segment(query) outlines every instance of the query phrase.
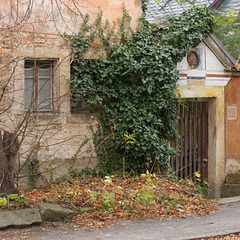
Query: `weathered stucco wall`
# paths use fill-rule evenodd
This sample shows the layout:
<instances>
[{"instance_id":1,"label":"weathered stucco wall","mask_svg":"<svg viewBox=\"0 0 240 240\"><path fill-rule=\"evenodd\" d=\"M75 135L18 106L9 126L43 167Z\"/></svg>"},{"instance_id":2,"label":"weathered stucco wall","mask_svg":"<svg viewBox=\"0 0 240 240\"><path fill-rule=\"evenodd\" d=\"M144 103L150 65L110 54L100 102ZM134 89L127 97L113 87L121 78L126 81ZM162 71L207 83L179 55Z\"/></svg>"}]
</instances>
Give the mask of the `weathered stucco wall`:
<instances>
[{"instance_id":1,"label":"weathered stucco wall","mask_svg":"<svg viewBox=\"0 0 240 240\"><path fill-rule=\"evenodd\" d=\"M110 1L110 0L85 1L65 0L58 1L44 0L29 1L27 0L15 1L3 0L0 5L0 26L1 30L0 43L0 62L1 94L5 86L7 86L3 99L1 99L1 110L0 118L1 128L13 132L17 132L19 141L22 141L19 153L20 167L20 174L19 184L23 187L28 187L28 176L29 170L27 164L28 159L32 160L35 156L40 163L39 170L44 176L37 179L37 185L46 184L49 179L57 177L67 172L71 166L79 169L96 166L97 160L92 140L92 135L90 127L95 125L90 121L91 115L88 113L70 114L70 92L69 85L71 54L71 49L62 38L61 34L65 32L69 34L76 34L81 25L84 16L87 12L92 23L102 9L103 21L108 20L112 24L122 17L123 11L123 4L132 18L131 27L136 30L141 12L141 3L134 0L129 1L123 0ZM44 112L35 111L31 112L24 111L24 63L26 59L35 60L50 60L54 61L54 73L52 98L53 100L53 111L48 112ZM89 142L78 153L78 149L82 142L88 138Z\"/></svg>"},{"instance_id":2,"label":"weathered stucco wall","mask_svg":"<svg viewBox=\"0 0 240 240\"><path fill-rule=\"evenodd\" d=\"M11 132L17 131L19 141L23 140L19 153L19 158L21 167L19 183L22 187L28 187L28 176L29 170L27 166L27 161L37 156L38 161L42 163L39 167L39 172L45 173L37 180L37 184L46 184L51 177L56 177L66 173L72 165L70 162L80 145L85 139L89 139L89 143L84 146L76 157L74 167L80 169L88 167L92 167L96 165L97 160L93 145L91 138L92 136L90 128L91 124L90 119L91 115L84 113L77 115L70 114L70 105L69 84L68 80L70 76L70 53L71 51L61 38L56 35L45 35L44 38L40 37L29 37L30 34L26 34L12 33L11 38L19 36L17 44L10 49L2 48L5 53L3 59L7 58L7 64L3 60L1 84L7 83L8 92L6 94L4 99L5 105L2 105L1 124L2 128ZM32 112L24 111L24 65L25 59L41 59L45 60L52 59L56 61L56 67L54 71L53 88L53 103L54 107L53 111L47 112ZM49 44L52 40L53 44ZM9 52L8 56L5 52Z\"/></svg>"},{"instance_id":3,"label":"weathered stucco wall","mask_svg":"<svg viewBox=\"0 0 240 240\"><path fill-rule=\"evenodd\" d=\"M239 96L240 88L240 74L234 73L235 77L234 75L231 80L226 87L226 172L229 173L234 172L238 172L240 169L240 133L239 135L240 129L240 110L239 112L240 106L240 94Z\"/></svg>"},{"instance_id":4,"label":"weathered stucco wall","mask_svg":"<svg viewBox=\"0 0 240 240\"><path fill-rule=\"evenodd\" d=\"M109 0L95 0L97 1L87 0L82 1L76 0L54 0L56 1L48 0L36 0L32 1L26 0L2 0L0 8L0 18L2 27L8 26L14 30L31 32L40 33L61 34L65 32L69 34L73 34L78 32L80 24L86 14L89 14L89 21L93 22L102 10L103 20L104 22L108 20L111 24L114 22L118 23L118 18L122 16L123 5L132 18L132 22L131 25L134 30L137 27L138 19L142 12L140 1L128 0L117 0L113 1Z\"/></svg>"}]
</instances>

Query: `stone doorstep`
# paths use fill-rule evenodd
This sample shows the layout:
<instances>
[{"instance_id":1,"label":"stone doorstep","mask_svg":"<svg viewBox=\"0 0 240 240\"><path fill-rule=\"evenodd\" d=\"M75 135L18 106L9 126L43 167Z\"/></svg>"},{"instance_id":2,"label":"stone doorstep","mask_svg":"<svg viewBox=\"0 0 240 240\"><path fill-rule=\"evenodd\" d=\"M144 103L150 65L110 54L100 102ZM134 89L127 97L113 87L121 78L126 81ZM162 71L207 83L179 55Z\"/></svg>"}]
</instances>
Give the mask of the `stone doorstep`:
<instances>
[{"instance_id":1,"label":"stone doorstep","mask_svg":"<svg viewBox=\"0 0 240 240\"><path fill-rule=\"evenodd\" d=\"M64 208L61 205L52 203L39 203L38 205L37 203L38 209L34 208L29 208L17 210L9 211L0 211L0 230L5 229L9 227L18 228L27 227L33 225L39 225L44 221L54 221L52 222L64 220L64 218L71 217L75 215L80 214L89 213L94 211L94 209L90 207L86 207L82 208L77 211L74 211L70 209Z\"/></svg>"}]
</instances>

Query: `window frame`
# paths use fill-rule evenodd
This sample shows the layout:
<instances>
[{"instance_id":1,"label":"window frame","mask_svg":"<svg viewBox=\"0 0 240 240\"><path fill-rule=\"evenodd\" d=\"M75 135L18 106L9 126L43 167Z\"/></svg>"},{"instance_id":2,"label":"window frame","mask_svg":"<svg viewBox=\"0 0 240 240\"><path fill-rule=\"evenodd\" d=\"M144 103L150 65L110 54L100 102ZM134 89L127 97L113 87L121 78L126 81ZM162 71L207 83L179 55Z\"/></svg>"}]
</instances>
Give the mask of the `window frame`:
<instances>
[{"instance_id":1,"label":"window frame","mask_svg":"<svg viewBox=\"0 0 240 240\"><path fill-rule=\"evenodd\" d=\"M35 59L28 58L24 59L24 111L32 110L38 112L45 112L43 113L49 112L53 112L54 110L54 87L55 69L57 59L40 59L42 58L36 59ZM45 76L39 77L39 64L44 62L50 65L50 76L45 78L49 78L51 91L50 89L50 106L45 109L44 105L43 107L39 106L39 96L41 93L39 95L39 78L40 78L44 79L44 77ZM29 104L25 99L26 89L26 79L33 79L33 95L32 99ZM25 69L25 65L28 61L29 62L33 63L33 76L26 76Z\"/></svg>"}]
</instances>

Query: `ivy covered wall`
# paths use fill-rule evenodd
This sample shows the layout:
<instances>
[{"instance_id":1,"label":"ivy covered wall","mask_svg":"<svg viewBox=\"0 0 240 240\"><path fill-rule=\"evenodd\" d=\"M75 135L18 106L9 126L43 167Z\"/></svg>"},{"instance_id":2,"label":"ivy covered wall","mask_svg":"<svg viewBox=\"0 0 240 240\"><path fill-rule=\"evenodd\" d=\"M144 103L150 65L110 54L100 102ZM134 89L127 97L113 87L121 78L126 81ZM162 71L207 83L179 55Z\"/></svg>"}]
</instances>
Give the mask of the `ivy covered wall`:
<instances>
[{"instance_id":1,"label":"ivy covered wall","mask_svg":"<svg viewBox=\"0 0 240 240\"><path fill-rule=\"evenodd\" d=\"M166 170L169 165L169 157L176 152L168 146L168 140L176 137L176 84L179 78L176 65L186 54L192 48L196 46L213 31L214 23L213 16L207 8L193 8L178 16L171 17L165 22L158 25L150 25L142 19L137 30L133 32L129 27L130 17L124 7L123 17L119 22L119 30L115 31L108 23L103 24L101 14L94 24L89 24L87 16L78 34L74 36L65 36L66 40L71 44L73 53L71 72L71 82L72 99L76 102L83 99L93 106L98 122L98 129L95 135L95 144L99 159L99 168L107 172L112 172L118 170L129 172L141 172L148 170ZM86 59L85 57L90 48L96 55L98 59Z\"/></svg>"}]
</instances>

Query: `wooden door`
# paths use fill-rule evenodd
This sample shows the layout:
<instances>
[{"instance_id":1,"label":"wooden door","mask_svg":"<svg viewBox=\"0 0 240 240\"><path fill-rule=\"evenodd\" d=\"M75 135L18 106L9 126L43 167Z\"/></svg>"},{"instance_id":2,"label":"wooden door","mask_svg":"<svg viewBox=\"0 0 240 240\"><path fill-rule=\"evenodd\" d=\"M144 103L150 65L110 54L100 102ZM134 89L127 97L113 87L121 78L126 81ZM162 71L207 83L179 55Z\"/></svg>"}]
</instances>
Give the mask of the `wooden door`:
<instances>
[{"instance_id":1,"label":"wooden door","mask_svg":"<svg viewBox=\"0 0 240 240\"><path fill-rule=\"evenodd\" d=\"M177 157L171 160L171 167L175 175L180 178L189 178L194 180L196 177L196 172L199 172L201 180L207 180L208 176L208 102L200 102L190 99L192 100L186 100L183 104L179 104L178 119L178 131L179 135L176 141L172 141L171 144L172 146L177 147L178 151Z\"/></svg>"}]
</instances>

